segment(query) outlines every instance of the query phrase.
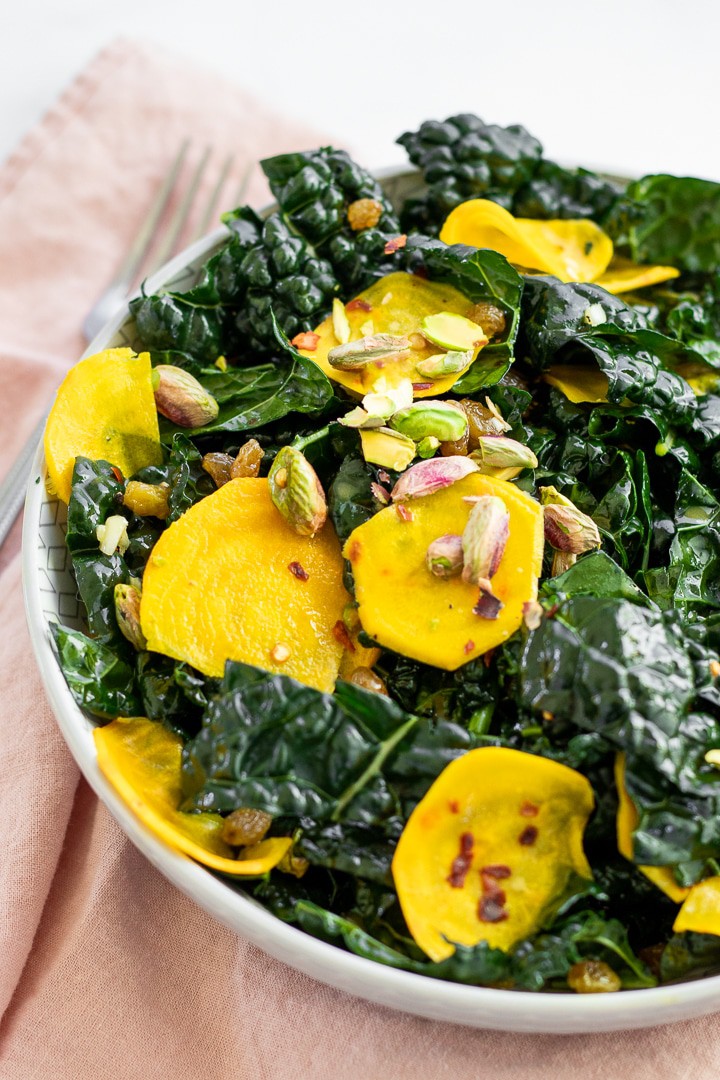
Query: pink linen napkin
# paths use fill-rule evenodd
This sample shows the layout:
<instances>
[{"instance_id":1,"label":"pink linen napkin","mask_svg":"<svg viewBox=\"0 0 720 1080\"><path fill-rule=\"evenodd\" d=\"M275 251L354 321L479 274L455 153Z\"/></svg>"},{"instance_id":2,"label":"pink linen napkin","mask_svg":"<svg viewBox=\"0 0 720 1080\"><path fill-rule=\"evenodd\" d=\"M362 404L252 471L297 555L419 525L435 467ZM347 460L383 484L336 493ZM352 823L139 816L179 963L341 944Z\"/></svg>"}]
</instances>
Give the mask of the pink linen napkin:
<instances>
[{"instance_id":1,"label":"pink linen napkin","mask_svg":"<svg viewBox=\"0 0 720 1080\"><path fill-rule=\"evenodd\" d=\"M720 1026L716 1017L641 1032L575 1037L506 1035L424 1020L376 1006L320 984L278 962L213 920L165 880L133 847L79 775L54 722L36 671L23 615L17 531L0 555L0 775L3 795L0 831L0 1080L152 1080L171 1076L177 1080L337 1080L341 1077L392 1080L490 1080L540 1078L556 1080L715 1080L720 1070ZM153 47L120 41L96 58L0 172L0 343L5 409L0 428L0 478L6 470L65 370L82 352L79 322L128 245L181 138L236 152L236 178L261 155L318 144L318 137L268 112L237 88ZM266 194L256 170L247 197L260 206Z\"/></svg>"}]
</instances>

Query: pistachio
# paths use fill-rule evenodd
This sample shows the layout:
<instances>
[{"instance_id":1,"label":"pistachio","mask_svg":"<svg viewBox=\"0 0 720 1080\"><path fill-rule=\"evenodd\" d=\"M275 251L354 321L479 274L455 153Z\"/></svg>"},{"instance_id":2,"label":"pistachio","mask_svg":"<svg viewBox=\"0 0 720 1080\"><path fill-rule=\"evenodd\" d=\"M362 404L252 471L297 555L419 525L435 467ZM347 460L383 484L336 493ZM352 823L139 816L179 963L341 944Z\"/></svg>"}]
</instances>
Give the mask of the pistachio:
<instances>
[{"instance_id":1,"label":"pistachio","mask_svg":"<svg viewBox=\"0 0 720 1080\"><path fill-rule=\"evenodd\" d=\"M361 369L380 360L403 359L409 355L410 343L406 337L387 334L374 334L338 346L330 350L327 355L328 362L334 369L351 371Z\"/></svg>"},{"instance_id":2,"label":"pistachio","mask_svg":"<svg viewBox=\"0 0 720 1080\"><path fill-rule=\"evenodd\" d=\"M536 467L538 463L535 455L529 447L511 438L501 435L480 435L477 440L477 449L472 452L470 458L478 463L480 473L494 476L499 479L508 480L518 475L523 469Z\"/></svg>"},{"instance_id":3,"label":"pistachio","mask_svg":"<svg viewBox=\"0 0 720 1080\"><path fill-rule=\"evenodd\" d=\"M598 528L592 518L584 514L573 505L553 503L544 505L544 528L546 540L556 551L576 555L589 551L600 546L601 540Z\"/></svg>"},{"instance_id":4,"label":"pistachio","mask_svg":"<svg viewBox=\"0 0 720 1080\"><path fill-rule=\"evenodd\" d=\"M474 351L487 343L487 337L481 327L475 322L459 314L448 312L442 312L425 317L421 325L421 333L431 342L443 348L454 351Z\"/></svg>"},{"instance_id":5,"label":"pistachio","mask_svg":"<svg viewBox=\"0 0 720 1080\"><path fill-rule=\"evenodd\" d=\"M123 504L137 516L153 516L163 520L169 516L170 510L168 500L170 485L164 482L157 484L151 484L138 481L128 481L123 496Z\"/></svg>"},{"instance_id":6,"label":"pistachio","mask_svg":"<svg viewBox=\"0 0 720 1080\"><path fill-rule=\"evenodd\" d=\"M374 390L363 397L362 405L371 417L387 420L396 412L412 405L413 401L413 384L409 378L403 378L395 385L388 385L387 380L382 376L374 382Z\"/></svg>"},{"instance_id":7,"label":"pistachio","mask_svg":"<svg viewBox=\"0 0 720 1080\"><path fill-rule=\"evenodd\" d=\"M414 441L401 433L383 426L373 430L361 430L361 439L363 456L367 462L399 472L407 468L416 455L416 445Z\"/></svg>"},{"instance_id":8,"label":"pistachio","mask_svg":"<svg viewBox=\"0 0 720 1080\"><path fill-rule=\"evenodd\" d=\"M504 553L509 533L509 513L503 500L497 496L485 495L473 500L473 505L466 525L462 535L462 543L464 564L462 575L464 581L479 585L484 592L492 594L490 582L499 565Z\"/></svg>"},{"instance_id":9,"label":"pistachio","mask_svg":"<svg viewBox=\"0 0 720 1080\"><path fill-rule=\"evenodd\" d=\"M202 427L217 418L219 410L218 403L189 372L171 365L158 365L152 371L152 384L157 410L164 416L179 426L190 428Z\"/></svg>"},{"instance_id":10,"label":"pistachio","mask_svg":"<svg viewBox=\"0 0 720 1080\"><path fill-rule=\"evenodd\" d=\"M440 440L433 436L426 436L417 443L417 454L420 458L425 459L433 457L440 446Z\"/></svg>"},{"instance_id":11,"label":"pistachio","mask_svg":"<svg viewBox=\"0 0 720 1080\"><path fill-rule=\"evenodd\" d=\"M364 408L357 406L343 417L339 418L339 423L344 426L357 429L368 429L380 427L384 426L385 420L382 416L376 415L372 415Z\"/></svg>"},{"instance_id":12,"label":"pistachio","mask_svg":"<svg viewBox=\"0 0 720 1080\"><path fill-rule=\"evenodd\" d=\"M460 372L470 364L473 354L471 350L465 351L450 351L443 353L434 354L418 362L416 368L419 374L426 378L434 380Z\"/></svg>"},{"instance_id":13,"label":"pistachio","mask_svg":"<svg viewBox=\"0 0 720 1080\"><path fill-rule=\"evenodd\" d=\"M140 606L141 594L138 588L130 584L117 584L114 589L114 607L118 627L123 636L139 651L147 649L147 641L141 629L140 616Z\"/></svg>"},{"instance_id":14,"label":"pistachio","mask_svg":"<svg viewBox=\"0 0 720 1080\"><path fill-rule=\"evenodd\" d=\"M574 508L574 504L570 499L563 495L553 486L541 486L539 489L540 497L540 501L543 506L547 505L556 504Z\"/></svg>"},{"instance_id":15,"label":"pistachio","mask_svg":"<svg viewBox=\"0 0 720 1080\"><path fill-rule=\"evenodd\" d=\"M544 614L544 610L541 604L536 599L523 603L523 624L530 630L535 630L541 625Z\"/></svg>"},{"instance_id":16,"label":"pistachio","mask_svg":"<svg viewBox=\"0 0 720 1080\"><path fill-rule=\"evenodd\" d=\"M324 491L314 470L303 454L290 446L285 446L278 452L269 473L268 481L271 500L291 527L301 535L312 536L324 525L327 515L327 506Z\"/></svg>"},{"instance_id":17,"label":"pistachio","mask_svg":"<svg viewBox=\"0 0 720 1080\"><path fill-rule=\"evenodd\" d=\"M410 468L396 483L391 493L392 500L398 502L425 496L447 487L473 472L478 472L477 464L466 457L457 456L453 457L443 457L422 461Z\"/></svg>"},{"instance_id":18,"label":"pistachio","mask_svg":"<svg viewBox=\"0 0 720 1080\"><path fill-rule=\"evenodd\" d=\"M432 436L441 441L459 440L464 434L468 426L467 416L462 408L452 402L447 401L424 399L396 412L389 423L391 427L417 441Z\"/></svg>"},{"instance_id":19,"label":"pistachio","mask_svg":"<svg viewBox=\"0 0 720 1080\"><path fill-rule=\"evenodd\" d=\"M463 552L462 537L457 534L445 534L432 542L427 549L426 560L428 570L435 576L441 578L448 578L460 574L463 568Z\"/></svg>"},{"instance_id":20,"label":"pistachio","mask_svg":"<svg viewBox=\"0 0 720 1080\"><path fill-rule=\"evenodd\" d=\"M339 298L333 298L332 317L333 331L337 340L342 344L346 344L350 340L351 332L351 328L345 310L345 306Z\"/></svg>"},{"instance_id":21,"label":"pistachio","mask_svg":"<svg viewBox=\"0 0 720 1080\"><path fill-rule=\"evenodd\" d=\"M232 479L241 478L258 477L264 453L262 448L257 440L251 438L241 446L231 466L230 474Z\"/></svg>"},{"instance_id":22,"label":"pistachio","mask_svg":"<svg viewBox=\"0 0 720 1080\"><path fill-rule=\"evenodd\" d=\"M123 556L129 545L129 541L127 529L128 521L123 515L110 515L103 524L99 524L96 529L96 536L102 553L107 556L111 556L117 551Z\"/></svg>"}]
</instances>

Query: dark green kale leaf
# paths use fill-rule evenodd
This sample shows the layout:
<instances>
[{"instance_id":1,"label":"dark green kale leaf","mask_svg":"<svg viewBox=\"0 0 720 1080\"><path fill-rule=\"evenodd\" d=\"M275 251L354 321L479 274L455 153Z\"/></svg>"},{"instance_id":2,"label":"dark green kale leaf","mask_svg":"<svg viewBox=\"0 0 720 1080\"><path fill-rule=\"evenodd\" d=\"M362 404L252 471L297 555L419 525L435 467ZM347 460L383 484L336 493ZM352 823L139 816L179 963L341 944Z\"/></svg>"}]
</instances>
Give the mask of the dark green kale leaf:
<instances>
[{"instance_id":1,"label":"dark green kale leaf","mask_svg":"<svg viewBox=\"0 0 720 1080\"><path fill-rule=\"evenodd\" d=\"M187 435L178 433L173 435L167 463L162 466L153 466L139 471L135 479L154 484L165 483L169 485L168 500L170 512L165 524L169 525L176 520L191 506L215 490L215 485L208 473L201 467L202 455Z\"/></svg>"},{"instance_id":2,"label":"dark green kale leaf","mask_svg":"<svg viewBox=\"0 0 720 1080\"><path fill-rule=\"evenodd\" d=\"M105 522L108 517L122 512L125 481L119 477L118 472L109 462L102 460L94 461L84 457L76 457L73 471L71 496L68 508L66 543L71 554L82 552L98 553L97 527Z\"/></svg>"},{"instance_id":3,"label":"dark green kale leaf","mask_svg":"<svg viewBox=\"0 0 720 1080\"><path fill-rule=\"evenodd\" d=\"M228 321L225 309L221 307L200 307L183 299L180 294L155 294L140 296L130 302L130 310L135 319L138 335L146 349L186 351L201 362L212 363L221 355L228 351L227 344Z\"/></svg>"},{"instance_id":4,"label":"dark green kale leaf","mask_svg":"<svg viewBox=\"0 0 720 1080\"><path fill-rule=\"evenodd\" d=\"M122 657L134 651L129 646L125 650L115 645L111 647L88 637L80 632L52 624L51 628L62 670L71 692L78 705L100 719L111 720L118 716L136 716L142 714L142 704L136 688L133 669L130 662Z\"/></svg>"},{"instance_id":5,"label":"dark green kale leaf","mask_svg":"<svg viewBox=\"0 0 720 1080\"><path fill-rule=\"evenodd\" d=\"M605 599L621 599L644 606L651 606L652 603L646 595L608 554L603 551L596 551L583 556L569 569L562 574L546 580L541 587L541 595L557 602L562 602L565 598L583 595L587 595Z\"/></svg>"},{"instance_id":6,"label":"dark green kale leaf","mask_svg":"<svg viewBox=\"0 0 720 1080\"><path fill-rule=\"evenodd\" d=\"M487 124L471 113L449 117L445 122L425 121L417 132L406 132L396 141L406 149L412 163L420 169L428 186L428 193L423 199L410 201L406 206L404 220L407 226L435 235L450 211L461 202L473 198L490 198L511 210L513 194L533 177L542 154L542 145L519 124L505 128Z\"/></svg>"},{"instance_id":7,"label":"dark green kale leaf","mask_svg":"<svg viewBox=\"0 0 720 1080\"><path fill-rule=\"evenodd\" d=\"M647 176L629 184L628 195L641 205L642 215L630 228L630 242L633 258L639 262L669 264L689 272L715 272L720 262L720 183L694 178L658 174Z\"/></svg>"},{"instance_id":8,"label":"dark green kale leaf","mask_svg":"<svg viewBox=\"0 0 720 1080\"><path fill-rule=\"evenodd\" d=\"M285 154L263 160L261 164L285 221L293 233L307 241L331 267L345 291L359 291L395 268L396 259L385 255L385 244L400 233L400 224L378 181L350 158L346 152L325 147L314 151ZM378 222L370 227L354 231L348 220L348 206L361 199L375 200L382 208Z\"/></svg>"},{"instance_id":9,"label":"dark green kale leaf","mask_svg":"<svg viewBox=\"0 0 720 1080\"><path fill-rule=\"evenodd\" d=\"M412 270L426 272L430 279L449 283L474 302L481 300L491 302L502 310L507 321L501 339L492 341L482 349L476 361L454 386L453 391L459 393L471 393L480 388L496 384L507 371L514 357L514 346L518 331L523 279L501 254L488 250L481 250L465 245L446 245L439 241L413 235L408 241L406 249L409 265Z\"/></svg>"},{"instance_id":10,"label":"dark green kale leaf","mask_svg":"<svg viewBox=\"0 0 720 1080\"><path fill-rule=\"evenodd\" d=\"M345 542L353 530L371 518L381 507L370 486L375 482L374 472L361 456L348 456L342 462L329 488L328 495L329 510L332 522L341 544Z\"/></svg>"},{"instance_id":11,"label":"dark green kale leaf","mask_svg":"<svg viewBox=\"0 0 720 1080\"><path fill-rule=\"evenodd\" d=\"M283 332L289 339L303 331L310 331L330 312L333 297L341 290L336 274L328 259L319 254L311 244L290 229L280 214L273 214L263 222L258 242L248 248L238 271L246 291L234 318L235 326L241 340L262 356L275 349L277 342L272 315ZM231 226L237 210L222 219Z\"/></svg>"},{"instance_id":12,"label":"dark green kale leaf","mask_svg":"<svg viewBox=\"0 0 720 1080\"><path fill-rule=\"evenodd\" d=\"M435 978L473 985L491 986L501 984L507 987L536 991L565 979L571 967L586 958L608 962L621 977L625 988L654 986L656 982L644 964L637 958L629 945L624 927L616 920L606 920L594 912L588 911L563 920L550 931L516 945L508 952L492 948L484 941L473 947L457 945L453 955L440 963L415 959L373 937L356 922L327 910L309 901L299 900L294 907L295 917L302 928L313 935L332 942L341 941L350 952L379 963Z\"/></svg>"},{"instance_id":13,"label":"dark green kale leaf","mask_svg":"<svg viewBox=\"0 0 720 1080\"><path fill-rule=\"evenodd\" d=\"M156 653L142 652L137 655L136 668L137 686L142 699L142 714L151 719L161 722L184 738L194 736L200 728L202 713L207 706L210 695L217 690L217 680L204 676L188 666Z\"/></svg>"},{"instance_id":14,"label":"dark green kale leaf","mask_svg":"<svg viewBox=\"0 0 720 1080\"><path fill-rule=\"evenodd\" d=\"M405 226L436 236L448 213L458 204L472 198L489 198L522 218L590 218L610 231L613 236L624 235L637 212L621 186L585 169L568 170L542 157L542 145L521 126L513 125L506 128L486 124L472 113L449 117L445 122L427 121L414 133L406 133L397 140L407 151L411 161L421 170L429 189L423 198L407 201L403 216Z\"/></svg>"},{"instance_id":15,"label":"dark green kale leaf","mask_svg":"<svg viewBox=\"0 0 720 1080\"><path fill-rule=\"evenodd\" d=\"M672 936L663 950L660 963L660 972L663 983L681 981L689 977L698 978L720 973L720 938L715 935L690 933L680 933Z\"/></svg>"},{"instance_id":16,"label":"dark green kale leaf","mask_svg":"<svg viewBox=\"0 0 720 1080\"><path fill-rule=\"evenodd\" d=\"M274 676L240 663L228 662L220 691L209 705L200 734L185 747L183 758L183 788L186 807L229 811L239 806L253 806L275 815L392 829L398 814L405 818L445 765L475 744L465 729L446 723L435 723L408 715L391 700L339 681L334 695L323 694L284 676Z\"/></svg>"},{"instance_id":17,"label":"dark green kale leaf","mask_svg":"<svg viewBox=\"0 0 720 1080\"><path fill-rule=\"evenodd\" d=\"M542 370L554 363L596 367L608 378L608 400L617 406L627 401L658 414L658 425L661 430L669 424L684 428L693 423L697 407L695 395L686 381L672 369L686 359L687 352L680 343L646 327L642 315L595 285L563 284L553 277L539 276L526 279L522 308L523 347L532 364ZM593 304L600 304L606 319L596 326L586 322L586 310Z\"/></svg>"}]
</instances>

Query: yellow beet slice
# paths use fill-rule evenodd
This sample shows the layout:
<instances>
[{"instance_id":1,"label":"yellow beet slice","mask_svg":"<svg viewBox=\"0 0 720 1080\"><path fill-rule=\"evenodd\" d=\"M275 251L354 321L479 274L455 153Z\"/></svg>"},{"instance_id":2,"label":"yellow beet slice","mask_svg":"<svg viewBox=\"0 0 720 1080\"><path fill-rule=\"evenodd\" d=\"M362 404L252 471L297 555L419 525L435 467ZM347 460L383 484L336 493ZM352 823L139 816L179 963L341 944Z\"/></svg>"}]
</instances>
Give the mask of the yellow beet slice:
<instances>
[{"instance_id":1,"label":"yellow beet slice","mask_svg":"<svg viewBox=\"0 0 720 1080\"><path fill-rule=\"evenodd\" d=\"M618 808L616 822L617 844L619 852L629 861L633 862L633 833L638 824L639 816L637 810L628 793L625 784L625 754L617 753L615 760L615 778L618 797ZM688 895L691 890L678 884L670 867L638 865L637 869L642 873L674 902L681 903Z\"/></svg>"},{"instance_id":2,"label":"yellow beet slice","mask_svg":"<svg viewBox=\"0 0 720 1080\"><path fill-rule=\"evenodd\" d=\"M536 599L544 542L542 509L536 501L509 482L474 473L443 490L404 503L402 507L388 506L351 533L342 552L352 565L359 617L365 631L380 645L417 660L451 671L505 641L522 623L524 603ZM484 619L472 612L479 597L478 588L457 578L439 579L428 571L425 559L429 543L448 533L462 534L472 505L463 501L464 496L497 495L504 501L510 515L509 538L499 567L492 580L493 590L504 605L496 620Z\"/></svg>"},{"instance_id":3,"label":"yellow beet slice","mask_svg":"<svg viewBox=\"0 0 720 1080\"><path fill-rule=\"evenodd\" d=\"M632 291L669 280L679 276L680 271L674 267L657 265L651 266L643 266L624 259L615 258L607 269L595 282L607 291L614 294Z\"/></svg>"},{"instance_id":4,"label":"yellow beet slice","mask_svg":"<svg viewBox=\"0 0 720 1080\"><path fill-rule=\"evenodd\" d=\"M170 846L183 852L202 864L224 873L241 876L264 874L279 863L292 844L292 837L272 838L243 849L239 858L235 858L233 851L222 839L223 817L212 813L185 814L177 809L181 799L181 739L158 723L144 718L119 718L107 725L93 730L99 768L147 827Z\"/></svg>"},{"instance_id":5,"label":"yellow beet slice","mask_svg":"<svg viewBox=\"0 0 720 1080\"><path fill-rule=\"evenodd\" d=\"M443 311L466 315L473 303L452 286L428 281L415 275L397 272L377 280L344 308L350 328L350 341L381 333L402 336L420 335L423 319ZM300 348L300 352L316 363L328 377L362 396L373 390L377 381L382 380L383 389L390 389L409 377L415 385L414 397L438 396L448 391L467 369L477 356L479 349L475 349L467 366L458 372L433 381L417 372L416 364L439 352L437 346L420 337L411 339L412 350L409 358L376 362L359 371L343 371L332 367L327 360L328 351L341 344L335 333L333 317L329 316L314 330L318 336L317 347L312 350Z\"/></svg>"},{"instance_id":6,"label":"yellow beet slice","mask_svg":"<svg viewBox=\"0 0 720 1080\"><path fill-rule=\"evenodd\" d=\"M398 843L391 868L402 910L414 940L433 961L441 961L454 953L454 943L470 947L484 940L492 947L508 950L517 942L538 930L575 888L576 875L589 880L593 877L582 847L583 831L595 801L588 779L563 764L512 749L489 747L470 751L447 766L411 814Z\"/></svg>"},{"instance_id":7,"label":"yellow beet slice","mask_svg":"<svg viewBox=\"0 0 720 1080\"><path fill-rule=\"evenodd\" d=\"M542 375L544 381L560 390L572 403L607 403L608 377L597 368L581 367L574 365L555 365Z\"/></svg>"},{"instance_id":8,"label":"yellow beet slice","mask_svg":"<svg viewBox=\"0 0 720 1080\"><path fill-rule=\"evenodd\" d=\"M499 252L517 266L553 274L563 281L592 282L605 271L613 255L613 242L596 224L588 220L538 220L517 218L493 201L484 199L465 201L451 211L440 233L440 239L448 244L464 243L480 248L488 248Z\"/></svg>"},{"instance_id":9,"label":"yellow beet slice","mask_svg":"<svg viewBox=\"0 0 720 1080\"><path fill-rule=\"evenodd\" d=\"M271 502L266 479L243 478L230 481L188 510L162 534L149 559L142 584L141 623L149 649L189 663L207 675L222 676L226 659L240 660L272 672L286 674L322 691L332 692L344 646L332 632L350 598L342 584L343 565L338 540L329 522L314 537L300 536L288 525Z\"/></svg>"},{"instance_id":10,"label":"yellow beet slice","mask_svg":"<svg viewBox=\"0 0 720 1080\"><path fill-rule=\"evenodd\" d=\"M680 909L673 925L673 931L678 932L691 932L720 935L720 876L713 876L702 881L686 890L687 896Z\"/></svg>"},{"instance_id":11,"label":"yellow beet slice","mask_svg":"<svg viewBox=\"0 0 720 1080\"><path fill-rule=\"evenodd\" d=\"M145 466L159 464L162 460L157 413L151 383L151 366L148 352L136 356L130 348L107 350L82 360L69 371L59 389L48 418L44 439L45 456L51 483L60 499L69 503L74 458L80 456L108 461L128 477Z\"/></svg>"}]
</instances>

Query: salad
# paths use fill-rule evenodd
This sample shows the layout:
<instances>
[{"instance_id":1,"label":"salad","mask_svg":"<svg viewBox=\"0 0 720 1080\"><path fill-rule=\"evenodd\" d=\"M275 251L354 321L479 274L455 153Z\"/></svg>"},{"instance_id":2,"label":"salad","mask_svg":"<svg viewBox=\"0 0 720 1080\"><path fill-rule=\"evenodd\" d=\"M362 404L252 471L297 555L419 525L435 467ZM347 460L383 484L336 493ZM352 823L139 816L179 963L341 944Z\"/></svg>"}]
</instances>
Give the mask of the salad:
<instances>
[{"instance_id":1,"label":"salad","mask_svg":"<svg viewBox=\"0 0 720 1080\"><path fill-rule=\"evenodd\" d=\"M88 631L52 627L59 661L76 702L94 718L99 765L151 830L247 892L278 917L375 962L451 981L502 988L593 993L648 987L720 970L720 184L657 174L627 184L551 162L524 127L499 128L463 114L400 136L416 171L392 203L383 186L344 152L325 147L261 162L278 206L263 218L246 205L224 214L227 234L187 292L167 290L131 301L137 349L110 349L76 364L59 390L44 437L50 485L68 505L67 542Z\"/></svg>"}]
</instances>

